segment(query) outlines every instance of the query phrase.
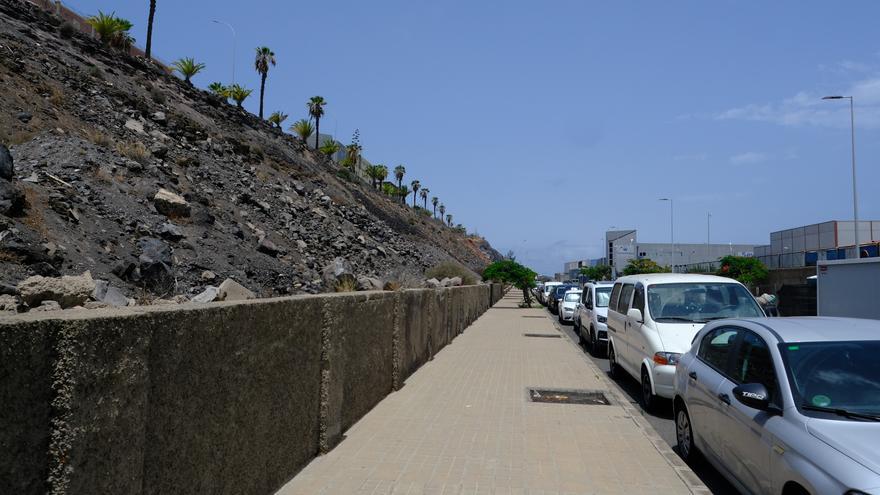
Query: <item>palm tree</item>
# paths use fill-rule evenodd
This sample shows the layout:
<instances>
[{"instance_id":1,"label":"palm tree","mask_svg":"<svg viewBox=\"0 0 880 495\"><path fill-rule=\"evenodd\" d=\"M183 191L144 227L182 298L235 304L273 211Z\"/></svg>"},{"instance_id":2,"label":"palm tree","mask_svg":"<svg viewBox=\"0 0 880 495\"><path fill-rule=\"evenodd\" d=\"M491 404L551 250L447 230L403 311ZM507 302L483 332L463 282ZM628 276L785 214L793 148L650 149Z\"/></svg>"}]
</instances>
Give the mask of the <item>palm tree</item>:
<instances>
[{"instance_id":1,"label":"palm tree","mask_svg":"<svg viewBox=\"0 0 880 495\"><path fill-rule=\"evenodd\" d=\"M427 210L427 201L428 195L430 191L428 188L422 188L420 192L420 197L423 199L424 209Z\"/></svg>"},{"instance_id":2,"label":"palm tree","mask_svg":"<svg viewBox=\"0 0 880 495\"><path fill-rule=\"evenodd\" d=\"M452 221L453 217L451 214L447 214L446 217L447 222L448 226L452 227Z\"/></svg>"},{"instance_id":3,"label":"palm tree","mask_svg":"<svg viewBox=\"0 0 880 495\"><path fill-rule=\"evenodd\" d=\"M367 177L371 180L371 188L375 189L376 187L377 168L376 165L368 165L365 169L365 173Z\"/></svg>"},{"instance_id":4,"label":"palm tree","mask_svg":"<svg viewBox=\"0 0 880 495\"><path fill-rule=\"evenodd\" d=\"M383 184L388 175L388 168L384 165L378 165L377 173L377 177L380 185Z\"/></svg>"},{"instance_id":5,"label":"palm tree","mask_svg":"<svg viewBox=\"0 0 880 495\"><path fill-rule=\"evenodd\" d=\"M227 88L227 96L235 101L238 108L242 108L243 103L245 99L249 97L253 90L245 88L237 84L233 84L232 86Z\"/></svg>"},{"instance_id":6,"label":"palm tree","mask_svg":"<svg viewBox=\"0 0 880 495\"><path fill-rule=\"evenodd\" d=\"M382 192L388 196L393 196L397 193L397 188L392 184L388 183L383 183L382 188Z\"/></svg>"},{"instance_id":7,"label":"palm tree","mask_svg":"<svg viewBox=\"0 0 880 495\"><path fill-rule=\"evenodd\" d=\"M279 129L283 128L282 127L282 123L288 118L287 114L280 111L276 111L271 114L267 120L273 125Z\"/></svg>"},{"instance_id":8,"label":"palm tree","mask_svg":"<svg viewBox=\"0 0 880 495\"><path fill-rule=\"evenodd\" d=\"M439 198L435 196L434 195L431 200L433 207L433 217L436 218L437 208L439 202Z\"/></svg>"},{"instance_id":9,"label":"palm tree","mask_svg":"<svg viewBox=\"0 0 880 495\"><path fill-rule=\"evenodd\" d=\"M228 98L229 94L229 88L219 82L212 82L208 87L209 91L211 91L216 96L224 98Z\"/></svg>"},{"instance_id":10,"label":"palm tree","mask_svg":"<svg viewBox=\"0 0 880 495\"><path fill-rule=\"evenodd\" d=\"M445 205L441 203L438 209L440 213L440 217L441 221L442 222L446 209Z\"/></svg>"},{"instance_id":11,"label":"palm tree","mask_svg":"<svg viewBox=\"0 0 880 495\"><path fill-rule=\"evenodd\" d=\"M413 208L417 207L416 206L416 202L418 190L420 189L421 185L419 180L413 180L411 183L412 190L413 194Z\"/></svg>"},{"instance_id":12,"label":"palm tree","mask_svg":"<svg viewBox=\"0 0 880 495\"><path fill-rule=\"evenodd\" d=\"M318 151L325 155L330 156L335 155L341 148L341 144L332 139L325 139Z\"/></svg>"},{"instance_id":13,"label":"palm tree","mask_svg":"<svg viewBox=\"0 0 880 495\"><path fill-rule=\"evenodd\" d=\"M305 141L312 135L314 131L314 127L312 126L311 122L305 119L300 119L293 124L289 129L297 134Z\"/></svg>"},{"instance_id":14,"label":"palm tree","mask_svg":"<svg viewBox=\"0 0 880 495\"><path fill-rule=\"evenodd\" d=\"M255 69L261 76L260 98L259 111L259 118L263 119L263 108L265 85L266 80L270 65L275 67L276 63L275 53L268 47L263 46L256 48Z\"/></svg>"},{"instance_id":15,"label":"palm tree","mask_svg":"<svg viewBox=\"0 0 880 495\"><path fill-rule=\"evenodd\" d=\"M153 29L154 18L156 9L156 0L150 0L149 7L148 21L147 32L147 36L145 50L145 56L147 59L151 59L152 31Z\"/></svg>"},{"instance_id":16,"label":"palm tree","mask_svg":"<svg viewBox=\"0 0 880 495\"><path fill-rule=\"evenodd\" d=\"M180 73L184 78L186 83L192 86L191 78L198 73L205 69L206 65L203 63L196 63L193 57L187 57L176 60L173 64L174 69Z\"/></svg>"},{"instance_id":17,"label":"palm tree","mask_svg":"<svg viewBox=\"0 0 880 495\"><path fill-rule=\"evenodd\" d=\"M89 17L86 21L98 35L100 40L105 46L109 46L123 50L129 50L135 39L131 37L128 32L134 25L129 21L115 16L115 12L108 14L99 11L98 15Z\"/></svg>"},{"instance_id":18,"label":"palm tree","mask_svg":"<svg viewBox=\"0 0 880 495\"><path fill-rule=\"evenodd\" d=\"M398 165L394 170L394 174L396 179L397 179L398 184L398 188L399 190L402 186L402 181L405 175L406 171L405 167L403 165Z\"/></svg>"},{"instance_id":19,"label":"palm tree","mask_svg":"<svg viewBox=\"0 0 880 495\"><path fill-rule=\"evenodd\" d=\"M318 149L318 141L320 137L319 127L321 118L324 114L324 105L326 105L326 101L320 96L313 96L307 104L310 117L315 119L316 139L315 149Z\"/></svg>"},{"instance_id":20,"label":"palm tree","mask_svg":"<svg viewBox=\"0 0 880 495\"><path fill-rule=\"evenodd\" d=\"M409 188L405 185L401 185L401 186L397 188L397 191L401 202L405 203L405 199L408 195L410 191L409 192Z\"/></svg>"}]
</instances>

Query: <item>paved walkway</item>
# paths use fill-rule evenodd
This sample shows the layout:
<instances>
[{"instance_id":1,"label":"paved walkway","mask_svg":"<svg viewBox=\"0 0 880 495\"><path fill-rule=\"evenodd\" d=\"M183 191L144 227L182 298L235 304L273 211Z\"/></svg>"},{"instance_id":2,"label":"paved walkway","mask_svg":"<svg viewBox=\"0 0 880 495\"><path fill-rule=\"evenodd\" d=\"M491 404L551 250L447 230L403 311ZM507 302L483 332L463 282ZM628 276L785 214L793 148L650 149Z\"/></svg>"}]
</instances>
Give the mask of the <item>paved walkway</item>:
<instances>
[{"instance_id":1,"label":"paved walkway","mask_svg":"<svg viewBox=\"0 0 880 495\"><path fill-rule=\"evenodd\" d=\"M670 494L704 493L694 475L675 456L650 429L602 373L566 338L523 337L524 332L560 335L542 309L517 309L521 296L514 290L406 381L404 388L388 396L346 433L346 437L332 452L313 461L277 493L281 495L306 494L600 494ZM568 405L529 402L526 387L603 390L611 397L612 405Z\"/></svg>"}]
</instances>

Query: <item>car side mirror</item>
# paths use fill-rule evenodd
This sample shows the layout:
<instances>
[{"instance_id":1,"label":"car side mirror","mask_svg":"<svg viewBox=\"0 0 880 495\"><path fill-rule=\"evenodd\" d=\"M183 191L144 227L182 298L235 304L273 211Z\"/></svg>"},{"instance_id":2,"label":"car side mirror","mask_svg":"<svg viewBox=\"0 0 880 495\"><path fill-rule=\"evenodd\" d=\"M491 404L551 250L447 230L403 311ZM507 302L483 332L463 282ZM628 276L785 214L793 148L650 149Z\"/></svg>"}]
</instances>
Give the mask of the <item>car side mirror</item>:
<instances>
[{"instance_id":1,"label":"car side mirror","mask_svg":"<svg viewBox=\"0 0 880 495\"><path fill-rule=\"evenodd\" d=\"M641 323L643 322L643 318L641 310L634 308L632 308L628 310L627 315L628 318L632 319Z\"/></svg>"},{"instance_id":2,"label":"car side mirror","mask_svg":"<svg viewBox=\"0 0 880 495\"><path fill-rule=\"evenodd\" d=\"M737 386L733 390L733 394L738 401L744 405L751 408L763 411L767 411L770 407L770 399L769 394L765 386L759 383L749 383Z\"/></svg>"}]
</instances>

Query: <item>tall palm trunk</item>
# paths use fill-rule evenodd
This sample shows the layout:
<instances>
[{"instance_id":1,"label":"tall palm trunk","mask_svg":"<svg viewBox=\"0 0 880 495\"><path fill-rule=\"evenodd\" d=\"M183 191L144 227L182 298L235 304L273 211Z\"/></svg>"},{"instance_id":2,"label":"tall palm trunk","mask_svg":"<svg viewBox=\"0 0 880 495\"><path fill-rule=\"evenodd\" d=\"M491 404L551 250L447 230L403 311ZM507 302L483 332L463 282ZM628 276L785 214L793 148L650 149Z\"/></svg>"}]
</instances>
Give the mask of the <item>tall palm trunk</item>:
<instances>
[{"instance_id":1,"label":"tall palm trunk","mask_svg":"<svg viewBox=\"0 0 880 495\"><path fill-rule=\"evenodd\" d=\"M150 60L151 57L152 33L155 13L156 7L156 0L150 0L150 1L147 32L147 36L145 50L145 57Z\"/></svg>"},{"instance_id":2,"label":"tall palm trunk","mask_svg":"<svg viewBox=\"0 0 880 495\"><path fill-rule=\"evenodd\" d=\"M436 210L437 208L435 204L433 207L433 217L436 218Z\"/></svg>"},{"instance_id":3,"label":"tall palm trunk","mask_svg":"<svg viewBox=\"0 0 880 495\"><path fill-rule=\"evenodd\" d=\"M427 196L426 196L423 198L424 202L424 209L427 210Z\"/></svg>"},{"instance_id":4,"label":"tall palm trunk","mask_svg":"<svg viewBox=\"0 0 880 495\"><path fill-rule=\"evenodd\" d=\"M413 201L413 208L416 208L417 204L416 206L417 196L418 198L417 190L414 190L413 193L414 198Z\"/></svg>"},{"instance_id":5,"label":"tall palm trunk","mask_svg":"<svg viewBox=\"0 0 880 495\"><path fill-rule=\"evenodd\" d=\"M267 76L267 74L262 72L261 77L260 99L259 110L259 118L263 120L263 108L265 84Z\"/></svg>"},{"instance_id":6,"label":"tall palm trunk","mask_svg":"<svg viewBox=\"0 0 880 495\"><path fill-rule=\"evenodd\" d=\"M315 146L315 150L318 150L319 146L320 134L320 117L316 115L315 119L316 125L316 129L315 136L316 134Z\"/></svg>"}]
</instances>

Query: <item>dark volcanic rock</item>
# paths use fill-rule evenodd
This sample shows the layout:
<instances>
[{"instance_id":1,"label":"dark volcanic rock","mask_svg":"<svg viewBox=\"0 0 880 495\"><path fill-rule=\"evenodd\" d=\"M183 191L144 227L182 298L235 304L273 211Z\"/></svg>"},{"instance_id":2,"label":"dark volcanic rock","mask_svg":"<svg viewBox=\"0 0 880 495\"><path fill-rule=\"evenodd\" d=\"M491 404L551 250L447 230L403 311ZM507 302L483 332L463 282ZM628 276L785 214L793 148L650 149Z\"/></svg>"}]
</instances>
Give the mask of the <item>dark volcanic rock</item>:
<instances>
[{"instance_id":1,"label":"dark volcanic rock","mask_svg":"<svg viewBox=\"0 0 880 495\"><path fill-rule=\"evenodd\" d=\"M175 282L173 269L172 250L168 245L159 239L151 238L143 238L138 241L140 252L138 268L140 279L148 288L156 292L168 291L173 289Z\"/></svg>"},{"instance_id":2,"label":"dark volcanic rock","mask_svg":"<svg viewBox=\"0 0 880 495\"><path fill-rule=\"evenodd\" d=\"M14 165L13 158L7 147L0 143L0 179L4 179L9 181L13 180L14 174Z\"/></svg>"},{"instance_id":3,"label":"dark volcanic rock","mask_svg":"<svg viewBox=\"0 0 880 495\"><path fill-rule=\"evenodd\" d=\"M0 214L8 216L17 216L22 214L27 205L24 193L13 183L5 180L0 180Z\"/></svg>"}]
</instances>

